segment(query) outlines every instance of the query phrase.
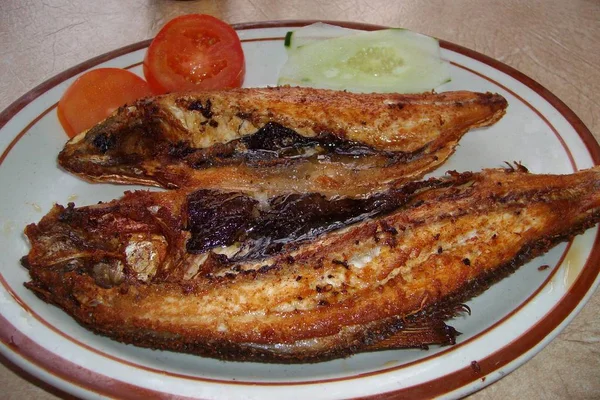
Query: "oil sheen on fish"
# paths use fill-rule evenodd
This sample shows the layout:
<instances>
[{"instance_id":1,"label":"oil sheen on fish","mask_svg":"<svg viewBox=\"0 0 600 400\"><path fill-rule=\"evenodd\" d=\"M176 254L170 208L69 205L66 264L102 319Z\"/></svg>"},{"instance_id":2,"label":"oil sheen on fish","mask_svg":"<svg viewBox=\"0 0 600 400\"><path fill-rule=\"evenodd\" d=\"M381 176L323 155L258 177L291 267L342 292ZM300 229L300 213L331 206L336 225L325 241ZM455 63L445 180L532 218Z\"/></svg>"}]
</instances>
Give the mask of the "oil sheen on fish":
<instances>
[{"instance_id":1,"label":"oil sheen on fish","mask_svg":"<svg viewBox=\"0 0 600 400\"><path fill-rule=\"evenodd\" d=\"M273 194L289 192L317 192L329 195L357 196L383 190L392 183L413 180L442 164L453 152L459 140L469 129L491 125L504 115L508 102L498 94L465 92L430 93L411 95L389 94L359 94L307 88L277 87L273 88L256 88L168 95L141 100L131 105L122 107L106 120L69 141L59 156L59 164L67 170L90 181L146 184L171 188L196 187L242 191L261 191Z\"/></svg>"},{"instance_id":2,"label":"oil sheen on fish","mask_svg":"<svg viewBox=\"0 0 600 400\"><path fill-rule=\"evenodd\" d=\"M461 309L460 304L553 246L596 224L600 218L600 167L570 175L533 175L521 168L485 170L481 173L452 173L446 177L407 184L364 199L327 198L319 194L294 194L263 198L211 190L179 190L163 192L128 192L122 199L82 208L56 206L39 222L24 229L32 248L22 261L32 279L25 285L44 300L59 306L89 329L123 342L151 348L177 351L230 360L292 363L321 361L365 351L453 343L456 332L443 321Z\"/></svg>"}]
</instances>

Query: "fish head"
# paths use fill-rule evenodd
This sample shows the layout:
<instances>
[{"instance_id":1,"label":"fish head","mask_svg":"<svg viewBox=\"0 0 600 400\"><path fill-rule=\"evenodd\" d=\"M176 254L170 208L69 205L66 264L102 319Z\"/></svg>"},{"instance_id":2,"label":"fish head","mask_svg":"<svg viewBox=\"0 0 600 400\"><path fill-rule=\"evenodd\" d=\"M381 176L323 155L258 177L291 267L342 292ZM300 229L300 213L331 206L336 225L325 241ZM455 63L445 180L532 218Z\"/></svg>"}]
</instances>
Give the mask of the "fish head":
<instances>
[{"instance_id":1,"label":"fish head","mask_svg":"<svg viewBox=\"0 0 600 400\"><path fill-rule=\"evenodd\" d=\"M145 100L141 100L133 104L121 107L105 120L71 139L60 153L58 159L59 165L65 169L93 182L99 182L134 183L156 185L156 183L147 177L149 168L160 161L155 157L160 151L162 144L162 123L156 112L152 110L153 104ZM144 161L154 160L150 163Z\"/></svg>"},{"instance_id":2,"label":"fish head","mask_svg":"<svg viewBox=\"0 0 600 400\"><path fill-rule=\"evenodd\" d=\"M86 274L93 278L97 285L103 288L110 288L131 280L147 282L157 274L166 256L168 245L166 235L151 221L135 221L113 207L112 203L102 203L97 205L76 209L71 203L67 208L56 204L49 214L38 224L32 224L26 227L25 233L32 245L30 253L20 261L29 270L43 273L45 269L60 271L62 275L71 273Z\"/></svg>"}]
</instances>

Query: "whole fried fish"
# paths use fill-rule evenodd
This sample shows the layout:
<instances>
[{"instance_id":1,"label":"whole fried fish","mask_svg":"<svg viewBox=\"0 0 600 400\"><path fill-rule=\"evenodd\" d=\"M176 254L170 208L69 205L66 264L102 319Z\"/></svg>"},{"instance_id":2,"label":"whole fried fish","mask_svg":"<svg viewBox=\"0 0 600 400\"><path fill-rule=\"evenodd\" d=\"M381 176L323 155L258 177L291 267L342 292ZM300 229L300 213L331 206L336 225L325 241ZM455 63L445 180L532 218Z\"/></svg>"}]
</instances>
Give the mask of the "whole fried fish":
<instances>
[{"instance_id":1,"label":"whole fried fish","mask_svg":"<svg viewBox=\"0 0 600 400\"><path fill-rule=\"evenodd\" d=\"M413 180L442 164L453 152L459 140L469 129L491 125L504 115L508 102L499 94L464 92L431 93L412 95L386 94L360 94L305 88L277 87L273 88L256 88L168 95L145 99L121 108L106 120L69 141L59 156L59 165L89 181L146 184L171 188L196 187L242 191L262 191L273 194L292 192L317 192L329 195L357 196L382 190L392 183Z\"/></svg>"},{"instance_id":2,"label":"whole fried fish","mask_svg":"<svg viewBox=\"0 0 600 400\"><path fill-rule=\"evenodd\" d=\"M24 230L31 243L31 252L22 259L32 278L26 285L44 300L62 308L83 325L96 332L126 343L231 360L292 363L321 361L371 350L453 343L456 332L442 321L458 311L461 303L561 241L568 239L600 221L600 167L570 175L532 175L519 166L515 169L486 170L480 173L452 173L447 177L406 184L366 198L327 197L315 193L281 195L268 198L211 190L181 190L156 193L141 191L128 193L120 200L81 208L56 206L37 224L31 224Z\"/></svg>"}]
</instances>

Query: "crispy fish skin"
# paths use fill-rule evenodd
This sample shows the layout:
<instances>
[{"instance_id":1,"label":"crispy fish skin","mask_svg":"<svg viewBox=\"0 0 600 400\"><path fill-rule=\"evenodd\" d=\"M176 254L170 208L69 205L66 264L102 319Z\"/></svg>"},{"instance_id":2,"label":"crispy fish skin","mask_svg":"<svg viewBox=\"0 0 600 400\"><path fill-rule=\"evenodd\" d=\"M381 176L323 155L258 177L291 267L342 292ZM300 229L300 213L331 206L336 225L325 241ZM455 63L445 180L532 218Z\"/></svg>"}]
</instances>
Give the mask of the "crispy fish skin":
<instances>
[{"instance_id":1,"label":"crispy fish skin","mask_svg":"<svg viewBox=\"0 0 600 400\"><path fill-rule=\"evenodd\" d=\"M409 95L393 94L359 94L307 88L275 87L174 94L145 99L121 108L106 120L69 141L59 156L59 164L67 170L89 181L146 184L169 188L200 187L228 190L251 191L259 190L274 194L293 191L358 196L385 189L391 184L415 179L442 164L453 152L459 140L469 129L491 125L505 114L507 101L498 94L465 92L429 93Z\"/></svg>"},{"instance_id":2,"label":"crispy fish skin","mask_svg":"<svg viewBox=\"0 0 600 400\"><path fill-rule=\"evenodd\" d=\"M393 189L392 198L401 198L393 212L386 209L378 214L305 240L298 240L265 257L236 260L231 253L240 245L219 246L198 255L185 251L185 242L189 240L188 222L190 190L159 193L134 192L110 203L80 208L57 206L38 223L29 225L25 231L33 247L22 263L30 269L31 281L25 285L46 301L56 304L89 329L124 342L146 347L191 353L228 360L293 363L321 361L371 350L453 342L455 332L443 323L462 302L482 291L529 260L597 223L600 219L600 168L564 175L532 175L520 168L509 170L486 170L480 173L453 173L448 177L413 183Z\"/></svg>"}]
</instances>

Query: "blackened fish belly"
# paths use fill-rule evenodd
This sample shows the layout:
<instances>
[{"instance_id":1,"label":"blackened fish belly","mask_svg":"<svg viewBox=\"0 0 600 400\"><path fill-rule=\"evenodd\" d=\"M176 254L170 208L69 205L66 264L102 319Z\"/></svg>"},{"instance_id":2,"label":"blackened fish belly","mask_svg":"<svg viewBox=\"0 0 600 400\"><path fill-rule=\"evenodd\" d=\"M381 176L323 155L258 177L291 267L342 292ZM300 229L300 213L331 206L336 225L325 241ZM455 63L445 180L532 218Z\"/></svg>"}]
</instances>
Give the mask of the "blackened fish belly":
<instances>
[{"instance_id":1,"label":"blackened fish belly","mask_svg":"<svg viewBox=\"0 0 600 400\"><path fill-rule=\"evenodd\" d=\"M442 164L453 152L459 140L469 129L491 125L504 115L508 103L501 95L466 92L429 93L413 95L387 94L359 94L307 88L273 87L169 95L146 99L121 108L106 120L69 141L59 156L59 164L67 170L93 182L137 183L172 188L201 187L211 189L243 191L262 191L270 194L316 192L328 195L358 196L385 189L391 185L413 180Z\"/></svg>"},{"instance_id":2,"label":"blackened fish belly","mask_svg":"<svg viewBox=\"0 0 600 400\"><path fill-rule=\"evenodd\" d=\"M197 354L227 360L294 363L323 361L367 351L454 343L456 332L443 321L460 311L462 303L510 273L524 263L600 221L600 167L570 175L533 175L522 169L485 170L481 173L453 173L445 177L402 185L363 199L324 196L320 194L293 194L262 198L240 193L209 190L180 190L157 193L129 192L120 200L81 208L56 206L37 224L28 225L25 232L31 243L31 252L22 259L32 278L26 285L45 301L59 306L87 328L120 341L145 347Z\"/></svg>"}]
</instances>

